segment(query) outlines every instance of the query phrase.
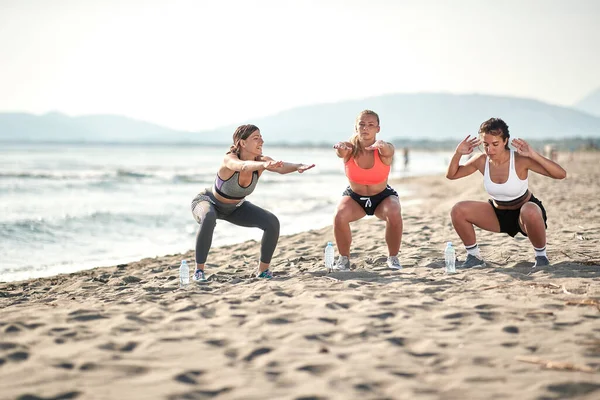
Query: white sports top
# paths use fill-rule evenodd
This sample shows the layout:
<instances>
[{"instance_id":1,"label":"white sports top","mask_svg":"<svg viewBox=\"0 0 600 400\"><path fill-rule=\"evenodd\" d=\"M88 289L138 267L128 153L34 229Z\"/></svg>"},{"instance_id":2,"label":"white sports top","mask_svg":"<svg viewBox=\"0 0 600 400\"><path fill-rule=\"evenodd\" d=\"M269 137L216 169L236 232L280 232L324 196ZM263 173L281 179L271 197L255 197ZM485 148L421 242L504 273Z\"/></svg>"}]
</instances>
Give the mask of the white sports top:
<instances>
[{"instance_id":1,"label":"white sports top","mask_svg":"<svg viewBox=\"0 0 600 400\"><path fill-rule=\"evenodd\" d=\"M517 199L525 194L528 189L528 179L521 180L516 173L515 164L514 150L510 150L510 158L509 173L507 181L501 184L494 183L491 179L489 173L489 157L486 157L486 161L484 175L484 187L488 194L495 200L505 202Z\"/></svg>"}]
</instances>

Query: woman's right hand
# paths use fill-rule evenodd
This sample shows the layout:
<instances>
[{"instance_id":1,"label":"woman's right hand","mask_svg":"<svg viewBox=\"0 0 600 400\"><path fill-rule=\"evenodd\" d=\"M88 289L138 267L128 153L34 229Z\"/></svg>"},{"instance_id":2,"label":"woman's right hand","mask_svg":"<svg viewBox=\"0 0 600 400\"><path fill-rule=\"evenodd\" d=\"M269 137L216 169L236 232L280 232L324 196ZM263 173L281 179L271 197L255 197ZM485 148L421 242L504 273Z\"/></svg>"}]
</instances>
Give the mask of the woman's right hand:
<instances>
[{"instance_id":1,"label":"woman's right hand","mask_svg":"<svg viewBox=\"0 0 600 400\"><path fill-rule=\"evenodd\" d=\"M276 170L276 169L281 167L284 165L284 161L266 160L268 161L264 161L263 164L264 169L272 171Z\"/></svg>"},{"instance_id":2,"label":"woman's right hand","mask_svg":"<svg viewBox=\"0 0 600 400\"><path fill-rule=\"evenodd\" d=\"M353 148L352 144L349 142L337 142L333 147L334 149L338 150L352 150Z\"/></svg>"},{"instance_id":3,"label":"woman's right hand","mask_svg":"<svg viewBox=\"0 0 600 400\"><path fill-rule=\"evenodd\" d=\"M478 146L480 144L480 140L476 137L470 138L469 134L463 141L461 141L457 147L455 152L462 155L467 155L472 153L474 148Z\"/></svg>"}]
</instances>

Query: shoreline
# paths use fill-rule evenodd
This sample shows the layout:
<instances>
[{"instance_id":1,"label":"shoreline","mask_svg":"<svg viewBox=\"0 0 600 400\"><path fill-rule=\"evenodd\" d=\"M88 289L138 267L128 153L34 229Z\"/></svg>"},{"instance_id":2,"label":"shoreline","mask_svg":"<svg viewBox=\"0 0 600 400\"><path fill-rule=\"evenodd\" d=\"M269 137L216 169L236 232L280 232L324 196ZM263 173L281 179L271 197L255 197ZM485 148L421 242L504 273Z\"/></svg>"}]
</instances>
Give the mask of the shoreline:
<instances>
[{"instance_id":1,"label":"shoreline","mask_svg":"<svg viewBox=\"0 0 600 400\"><path fill-rule=\"evenodd\" d=\"M569 174L562 182L535 175L530 177L530 189L543 201L548 213L548 255L553 266L532 274L533 251L527 238L476 231L481 252L489 266L447 275L443 272L443 250L446 240L456 242L457 258L464 261L465 253L451 225L449 211L458 200L487 200L480 175L451 182L440 176L394 178L389 184L417 189L412 196L402 198L404 231L400 255L403 271L388 270L382 221L367 217L351 225L353 232L351 259L353 271L327 274L322 264L324 244L333 238L331 226L281 237L271 265L275 276L270 282L253 278L260 243L251 241L213 248L207 267L208 283L192 283L187 289L178 289L178 269L181 258L193 260L193 251L21 282L0 283L0 390L7 399L31 396L74 398L139 398L178 399L193 398L296 399L399 398L431 399L442 398L596 398L600 392L600 255L600 221L597 217L600 188L600 153L577 153L572 161L560 153L559 160Z\"/></svg>"}]
</instances>

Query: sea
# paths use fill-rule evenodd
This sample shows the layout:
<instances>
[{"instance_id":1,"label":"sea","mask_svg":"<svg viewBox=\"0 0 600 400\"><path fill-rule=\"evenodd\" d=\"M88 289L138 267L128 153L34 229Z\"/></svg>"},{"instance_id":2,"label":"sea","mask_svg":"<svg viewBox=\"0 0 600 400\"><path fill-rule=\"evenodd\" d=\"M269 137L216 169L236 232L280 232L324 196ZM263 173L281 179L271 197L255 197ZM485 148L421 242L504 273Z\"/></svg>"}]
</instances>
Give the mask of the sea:
<instances>
[{"instance_id":1,"label":"sea","mask_svg":"<svg viewBox=\"0 0 600 400\"><path fill-rule=\"evenodd\" d=\"M218 168L228 146L109 144L44 144L0 143L0 282L17 281L130 262L146 258L186 252L195 247L195 237L198 226L191 213L190 204L196 194L213 183ZM347 184L342 162L330 148L286 148L265 146L264 153L277 160L315 164L314 168L302 174L294 173L282 175L265 170L255 191L246 199L274 213L280 219L282 236L332 225L333 212ZM391 178L444 173L452 152L417 151L410 152L409 165L405 168L401 153L394 163ZM260 240L262 232L256 228L237 227L225 221L217 221L212 247L242 242L251 239ZM394 186L401 198L409 194L404 187Z\"/></svg>"}]
</instances>

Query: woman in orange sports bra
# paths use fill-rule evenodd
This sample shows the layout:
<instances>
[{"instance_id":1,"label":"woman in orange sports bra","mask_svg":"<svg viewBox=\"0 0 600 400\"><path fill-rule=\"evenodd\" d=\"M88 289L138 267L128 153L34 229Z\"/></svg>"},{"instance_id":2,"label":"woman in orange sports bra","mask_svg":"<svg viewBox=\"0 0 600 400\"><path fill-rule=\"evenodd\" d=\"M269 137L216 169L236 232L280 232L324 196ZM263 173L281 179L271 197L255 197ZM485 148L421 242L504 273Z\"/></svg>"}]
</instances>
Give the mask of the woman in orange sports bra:
<instances>
[{"instance_id":1,"label":"woman in orange sports bra","mask_svg":"<svg viewBox=\"0 0 600 400\"><path fill-rule=\"evenodd\" d=\"M338 258L333 267L334 270L342 271L350 269L349 255L352 238L351 234L350 223L358 220L367 215L373 215L386 222L385 238L389 253L386 265L393 269L402 269L398 256L402 238L403 224L400 204L397 192L387 184L395 149L392 144L376 139L376 135L380 132L379 117L374 111L364 110L358 116L355 123L355 133L349 142L339 142L333 146L338 157L343 158L345 167L345 173L349 180L349 185L343 193L343 197L337 207L334 218L334 235L339 254Z\"/></svg>"}]
</instances>

